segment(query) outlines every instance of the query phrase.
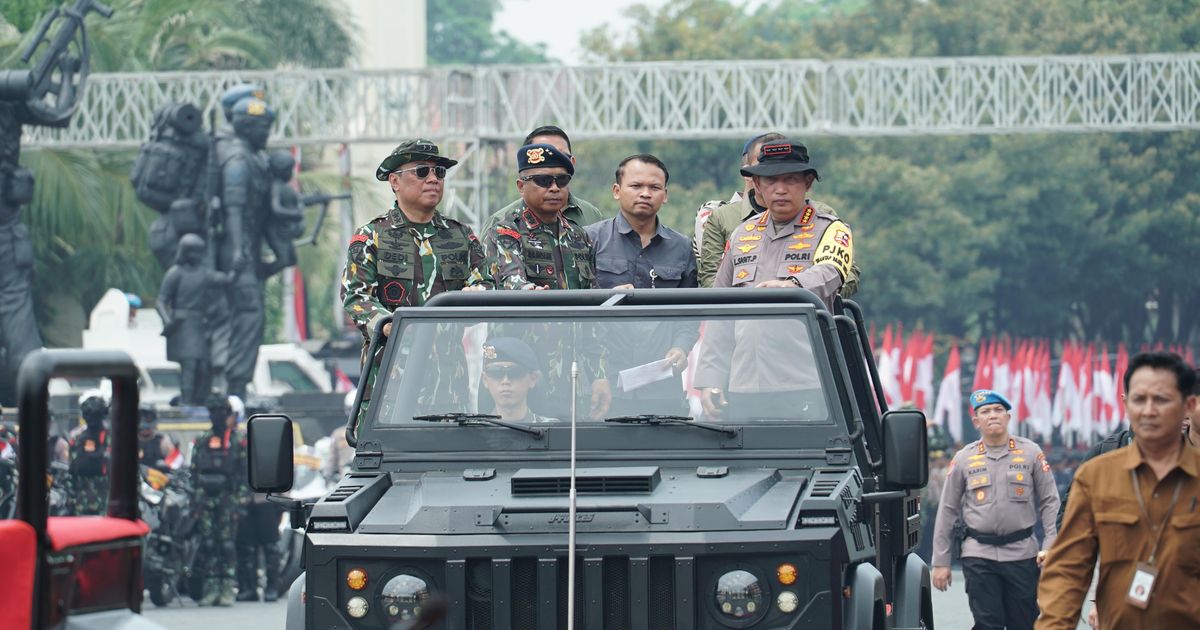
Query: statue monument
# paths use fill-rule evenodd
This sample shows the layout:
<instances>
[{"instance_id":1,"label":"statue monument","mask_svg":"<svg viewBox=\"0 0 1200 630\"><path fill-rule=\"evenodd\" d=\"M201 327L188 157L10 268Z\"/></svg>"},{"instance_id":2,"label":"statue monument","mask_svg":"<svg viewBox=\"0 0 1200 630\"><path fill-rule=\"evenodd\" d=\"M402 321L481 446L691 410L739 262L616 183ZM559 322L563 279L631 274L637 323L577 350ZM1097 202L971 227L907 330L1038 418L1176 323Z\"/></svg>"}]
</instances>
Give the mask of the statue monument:
<instances>
[{"instance_id":1,"label":"statue monument","mask_svg":"<svg viewBox=\"0 0 1200 630\"><path fill-rule=\"evenodd\" d=\"M90 74L89 47L84 21L88 13L95 12L107 18L113 10L93 0L75 0L71 4L54 10L43 18L34 37L22 53L22 62L27 63L42 50L32 70L0 70L0 355L4 376L0 378L0 400L12 402L12 384L21 362L28 353L42 346L42 339L34 316L32 295L33 249L27 228L21 220L21 208L33 199L34 173L19 166L20 140L23 125L65 127L76 110Z\"/></svg>"}]
</instances>

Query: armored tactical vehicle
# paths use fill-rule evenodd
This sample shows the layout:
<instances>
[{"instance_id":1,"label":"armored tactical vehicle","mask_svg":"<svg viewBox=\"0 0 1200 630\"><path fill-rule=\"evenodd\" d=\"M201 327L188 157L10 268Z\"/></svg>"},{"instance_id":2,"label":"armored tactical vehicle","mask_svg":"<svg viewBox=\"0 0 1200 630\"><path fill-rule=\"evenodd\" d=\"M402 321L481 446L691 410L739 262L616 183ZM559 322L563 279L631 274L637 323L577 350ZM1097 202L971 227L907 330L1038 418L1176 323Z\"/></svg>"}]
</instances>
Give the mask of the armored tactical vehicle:
<instances>
[{"instance_id":1,"label":"armored tactical vehicle","mask_svg":"<svg viewBox=\"0 0 1200 630\"><path fill-rule=\"evenodd\" d=\"M539 628L638 629L933 628L929 570L913 552L921 527L917 492L927 481L926 426L921 412L884 409L859 307L848 301L831 314L813 294L797 289L502 292L442 294L423 307L398 309L386 339L379 321L368 355L377 358L364 375L347 432L356 453L353 468L328 495L295 514L306 528L304 567L289 596L287 628L408 628L437 603L446 616L429 627L460 629ZM260 415L249 422L251 484L261 491L281 492L291 484L289 419ZM715 414L689 410L682 396L685 381L660 359L680 345L692 350L690 383L716 402ZM536 373L514 362L479 373L514 338L534 350ZM494 414L523 390L528 409L524 419ZM677 383L673 401L640 394L664 383Z\"/></svg>"}]
</instances>

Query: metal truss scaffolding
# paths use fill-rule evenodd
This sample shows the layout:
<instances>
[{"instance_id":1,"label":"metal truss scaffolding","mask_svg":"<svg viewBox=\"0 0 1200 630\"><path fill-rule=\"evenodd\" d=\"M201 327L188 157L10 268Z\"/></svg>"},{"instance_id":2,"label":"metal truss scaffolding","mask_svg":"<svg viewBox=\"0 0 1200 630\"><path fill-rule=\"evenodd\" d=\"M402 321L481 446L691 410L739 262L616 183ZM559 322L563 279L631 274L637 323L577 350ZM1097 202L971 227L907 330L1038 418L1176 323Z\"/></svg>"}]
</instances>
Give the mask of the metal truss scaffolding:
<instances>
[{"instance_id":1,"label":"metal truss scaffolding","mask_svg":"<svg viewBox=\"0 0 1200 630\"><path fill-rule=\"evenodd\" d=\"M769 128L802 135L895 136L929 134L986 134L1179 130L1200 128L1200 54L1157 55L931 58L912 59L666 62L585 66L491 66L382 71L340 70L245 72L94 74L69 129L28 128L23 139L26 147L116 149L137 147L147 136L155 108L169 101L190 101L212 111L225 87L247 80L263 84L277 113L275 144L390 142L417 135L457 144L468 165L452 181L451 202L476 223L487 205L485 182L495 144L516 140L540 124L555 123L570 131L572 138L657 139L743 138Z\"/></svg>"}]
</instances>

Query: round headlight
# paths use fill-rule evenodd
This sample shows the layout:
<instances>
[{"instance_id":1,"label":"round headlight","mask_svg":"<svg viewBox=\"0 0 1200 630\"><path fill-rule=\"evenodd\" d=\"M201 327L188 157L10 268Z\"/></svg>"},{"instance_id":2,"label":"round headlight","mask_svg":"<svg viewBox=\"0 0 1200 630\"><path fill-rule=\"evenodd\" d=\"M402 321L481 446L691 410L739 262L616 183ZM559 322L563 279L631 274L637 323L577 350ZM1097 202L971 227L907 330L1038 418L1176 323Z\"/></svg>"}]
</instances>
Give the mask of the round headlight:
<instances>
[{"instance_id":1,"label":"round headlight","mask_svg":"<svg viewBox=\"0 0 1200 630\"><path fill-rule=\"evenodd\" d=\"M777 606L780 611L786 614L794 612L797 608L799 603L799 598L793 591L783 591L777 598Z\"/></svg>"},{"instance_id":2,"label":"round headlight","mask_svg":"<svg viewBox=\"0 0 1200 630\"><path fill-rule=\"evenodd\" d=\"M387 581L381 592L380 598L383 609L390 622L412 620L417 618L422 608L427 602L430 596L430 591L426 580L409 574L400 574Z\"/></svg>"},{"instance_id":3,"label":"round headlight","mask_svg":"<svg viewBox=\"0 0 1200 630\"><path fill-rule=\"evenodd\" d=\"M362 618L367 614L369 606L367 600L360 596L351 597L347 602L347 611L350 616L354 618Z\"/></svg>"},{"instance_id":4,"label":"round headlight","mask_svg":"<svg viewBox=\"0 0 1200 630\"><path fill-rule=\"evenodd\" d=\"M733 570L722 575L717 582L715 593L715 601L717 608L725 619L733 621L749 621L755 619L765 612L765 592L759 578L746 570Z\"/></svg>"}]
</instances>

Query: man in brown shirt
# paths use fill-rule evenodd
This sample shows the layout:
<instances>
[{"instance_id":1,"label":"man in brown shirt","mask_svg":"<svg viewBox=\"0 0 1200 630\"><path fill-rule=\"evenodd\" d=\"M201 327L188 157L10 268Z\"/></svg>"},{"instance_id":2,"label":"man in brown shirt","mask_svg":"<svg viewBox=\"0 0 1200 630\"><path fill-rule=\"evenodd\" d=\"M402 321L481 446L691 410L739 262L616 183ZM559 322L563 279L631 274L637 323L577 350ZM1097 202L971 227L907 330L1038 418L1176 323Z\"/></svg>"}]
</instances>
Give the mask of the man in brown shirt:
<instances>
[{"instance_id":1,"label":"man in brown shirt","mask_svg":"<svg viewBox=\"0 0 1200 630\"><path fill-rule=\"evenodd\" d=\"M1137 439L1130 445L1085 462L1075 474L1062 529L1045 565L1038 593L1043 613L1036 626L1039 630L1075 629L1098 555L1100 559L1099 581L1096 592L1099 622L1103 628L1164 629L1195 628L1200 619L1200 529L1200 452L1180 438L1184 418L1196 410L1195 373L1178 355L1158 352L1139 354L1132 359L1124 376L1127 414ZM1149 598L1142 606L1132 601Z\"/></svg>"}]
</instances>

